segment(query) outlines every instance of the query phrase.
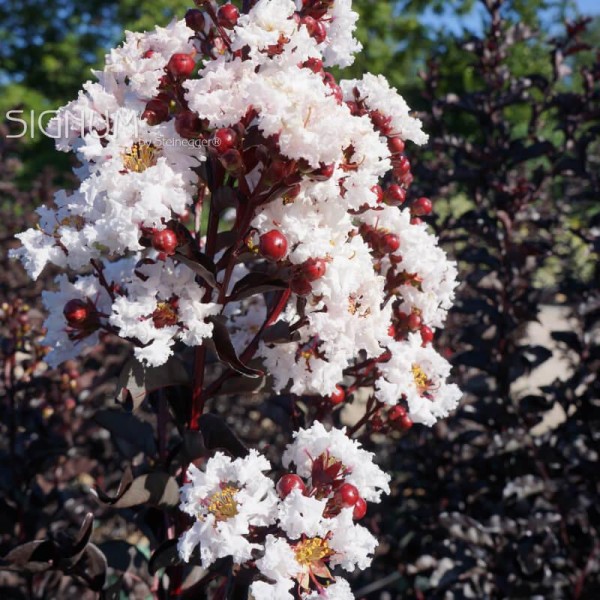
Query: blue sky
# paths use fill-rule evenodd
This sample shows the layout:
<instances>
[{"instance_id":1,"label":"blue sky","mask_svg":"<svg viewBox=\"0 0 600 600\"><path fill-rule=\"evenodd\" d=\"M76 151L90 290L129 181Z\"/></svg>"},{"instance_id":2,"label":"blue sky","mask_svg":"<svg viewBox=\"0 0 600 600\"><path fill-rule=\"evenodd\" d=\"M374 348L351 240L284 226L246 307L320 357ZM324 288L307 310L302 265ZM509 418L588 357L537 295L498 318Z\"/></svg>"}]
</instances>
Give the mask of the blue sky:
<instances>
[{"instance_id":1,"label":"blue sky","mask_svg":"<svg viewBox=\"0 0 600 600\"><path fill-rule=\"evenodd\" d=\"M581 12L585 14L596 15L600 14L600 0L577 0L576 4Z\"/></svg>"},{"instance_id":2,"label":"blue sky","mask_svg":"<svg viewBox=\"0 0 600 600\"><path fill-rule=\"evenodd\" d=\"M435 28L448 28L457 33L464 28L475 31L481 30L481 24L482 20L481 15L485 10L477 5L471 14L462 17L448 16L452 13L451 2L450 0L449 5L448 13L444 15L438 15L430 11L426 12L424 18L425 22ZM577 7L580 13L586 15L600 15L600 0L575 0L574 3Z\"/></svg>"}]
</instances>

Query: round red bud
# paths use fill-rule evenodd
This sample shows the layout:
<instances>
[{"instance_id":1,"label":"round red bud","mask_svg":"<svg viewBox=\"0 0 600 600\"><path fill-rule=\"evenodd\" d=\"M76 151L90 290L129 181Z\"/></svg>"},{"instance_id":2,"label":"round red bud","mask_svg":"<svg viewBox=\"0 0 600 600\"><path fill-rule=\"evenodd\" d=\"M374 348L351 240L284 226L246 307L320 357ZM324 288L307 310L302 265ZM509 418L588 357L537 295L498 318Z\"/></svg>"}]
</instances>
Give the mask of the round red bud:
<instances>
[{"instance_id":1,"label":"round red bud","mask_svg":"<svg viewBox=\"0 0 600 600\"><path fill-rule=\"evenodd\" d=\"M325 260L320 258L310 258L302 264L302 273L305 278L310 282L315 281L319 279L324 276L327 268L327 264Z\"/></svg>"},{"instance_id":2,"label":"round red bud","mask_svg":"<svg viewBox=\"0 0 600 600\"><path fill-rule=\"evenodd\" d=\"M168 104L158 99L153 99L148 102L142 115L142 119L146 120L149 125L156 125L167 120L169 116L169 108Z\"/></svg>"},{"instance_id":3,"label":"round red bud","mask_svg":"<svg viewBox=\"0 0 600 600\"><path fill-rule=\"evenodd\" d=\"M392 130L391 125L391 117L385 115L379 111L375 110L370 112L371 120L373 124L379 131L385 135L389 134Z\"/></svg>"},{"instance_id":4,"label":"round red bud","mask_svg":"<svg viewBox=\"0 0 600 600\"><path fill-rule=\"evenodd\" d=\"M155 250L170 255L174 254L178 244L177 234L172 229L163 229L163 230L154 232L152 236L152 245Z\"/></svg>"},{"instance_id":5,"label":"round red bud","mask_svg":"<svg viewBox=\"0 0 600 600\"><path fill-rule=\"evenodd\" d=\"M420 334L422 339L423 345L424 346L431 343L433 341L434 337L434 333L432 329L426 325L422 325L420 328Z\"/></svg>"},{"instance_id":6,"label":"round red bud","mask_svg":"<svg viewBox=\"0 0 600 600\"><path fill-rule=\"evenodd\" d=\"M408 415L401 416L400 423L402 427L402 428L406 430L411 428L414 424L412 420Z\"/></svg>"},{"instance_id":7,"label":"round red bud","mask_svg":"<svg viewBox=\"0 0 600 600\"><path fill-rule=\"evenodd\" d=\"M175 78L184 78L189 76L194 71L196 64L193 58L189 54L181 53L177 53L172 55L167 65L168 72Z\"/></svg>"},{"instance_id":8,"label":"round red bud","mask_svg":"<svg viewBox=\"0 0 600 600\"><path fill-rule=\"evenodd\" d=\"M407 190L412 184L414 179L412 173L408 172L401 177L401 182Z\"/></svg>"},{"instance_id":9,"label":"round red bud","mask_svg":"<svg viewBox=\"0 0 600 600\"><path fill-rule=\"evenodd\" d=\"M236 6L232 4L223 4L218 10L217 14L218 24L227 29L232 29L236 25L239 18L239 12Z\"/></svg>"},{"instance_id":10,"label":"round red bud","mask_svg":"<svg viewBox=\"0 0 600 600\"><path fill-rule=\"evenodd\" d=\"M400 154L404 152L405 146L404 141L398 137L388 138L388 148L392 154Z\"/></svg>"},{"instance_id":11,"label":"round red bud","mask_svg":"<svg viewBox=\"0 0 600 600\"><path fill-rule=\"evenodd\" d=\"M305 483L298 475L294 474L287 474L282 476L279 480L276 485L276 489L279 495L282 499L286 498L292 491L296 489L300 490L303 495L306 489Z\"/></svg>"},{"instance_id":12,"label":"round red bud","mask_svg":"<svg viewBox=\"0 0 600 600\"><path fill-rule=\"evenodd\" d=\"M415 331L421 328L422 321L422 317L417 313L413 312L408 316L407 323L408 327L411 331Z\"/></svg>"},{"instance_id":13,"label":"round red bud","mask_svg":"<svg viewBox=\"0 0 600 600\"><path fill-rule=\"evenodd\" d=\"M385 196L384 197L387 204L392 205L400 205L405 202L406 196L406 190L398 184L392 184L388 186L385 192Z\"/></svg>"},{"instance_id":14,"label":"round red bud","mask_svg":"<svg viewBox=\"0 0 600 600\"><path fill-rule=\"evenodd\" d=\"M150 49L145 52L144 51L143 57L144 59L148 59L152 57L154 55L154 51Z\"/></svg>"},{"instance_id":15,"label":"round red bud","mask_svg":"<svg viewBox=\"0 0 600 600\"><path fill-rule=\"evenodd\" d=\"M211 142L210 147L215 150L219 154L223 154L237 145L238 139L237 133L232 128L222 128L215 130L211 138Z\"/></svg>"},{"instance_id":16,"label":"round red bud","mask_svg":"<svg viewBox=\"0 0 600 600\"><path fill-rule=\"evenodd\" d=\"M332 394L329 397L329 402L334 405L338 405L344 402L346 397L346 393L343 387L337 384L336 387Z\"/></svg>"},{"instance_id":17,"label":"round red bud","mask_svg":"<svg viewBox=\"0 0 600 600\"><path fill-rule=\"evenodd\" d=\"M426 216L432 213L432 203L430 199L425 197L421 197L414 201L411 207L411 213L417 216Z\"/></svg>"},{"instance_id":18,"label":"round red bud","mask_svg":"<svg viewBox=\"0 0 600 600\"><path fill-rule=\"evenodd\" d=\"M335 498L338 503L345 507L350 507L354 506L360 497L358 490L354 485L347 483L343 483L338 489L335 493Z\"/></svg>"},{"instance_id":19,"label":"round red bud","mask_svg":"<svg viewBox=\"0 0 600 600\"><path fill-rule=\"evenodd\" d=\"M389 410L388 415L388 419L391 421L396 421L400 419L406 415L406 410L400 405L395 405Z\"/></svg>"},{"instance_id":20,"label":"round red bud","mask_svg":"<svg viewBox=\"0 0 600 600\"><path fill-rule=\"evenodd\" d=\"M353 516L354 520L360 520L366 515L367 509L367 504L365 500L361 497L359 497L354 505Z\"/></svg>"},{"instance_id":21,"label":"round red bud","mask_svg":"<svg viewBox=\"0 0 600 600\"><path fill-rule=\"evenodd\" d=\"M379 244L380 251L386 254L390 254L398 250L400 246L400 239L396 234L388 233L381 237Z\"/></svg>"},{"instance_id":22,"label":"round red bud","mask_svg":"<svg viewBox=\"0 0 600 600\"><path fill-rule=\"evenodd\" d=\"M72 299L66 303L63 310L63 314L69 326L76 328L80 328L86 325L91 317L94 313L92 308L89 303L79 299Z\"/></svg>"},{"instance_id":23,"label":"round red bud","mask_svg":"<svg viewBox=\"0 0 600 600\"><path fill-rule=\"evenodd\" d=\"M285 257L287 253L288 245L286 237L279 230L271 230L259 237L259 249L261 254L265 257L276 262L279 261Z\"/></svg>"},{"instance_id":24,"label":"round red bud","mask_svg":"<svg viewBox=\"0 0 600 600\"><path fill-rule=\"evenodd\" d=\"M411 168L410 162L406 156L400 156L395 162L393 170L396 176L401 178L408 174Z\"/></svg>"},{"instance_id":25,"label":"round red bud","mask_svg":"<svg viewBox=\"0 0 600 600\"><path fill-rule=\"evenodd\" d=\"M195 31L203 31L205 26L205 19L204 15L200 10L196 9L190 9L186 12L185 17L186 25L191 29Z\"/></svg>"}]
</instances>

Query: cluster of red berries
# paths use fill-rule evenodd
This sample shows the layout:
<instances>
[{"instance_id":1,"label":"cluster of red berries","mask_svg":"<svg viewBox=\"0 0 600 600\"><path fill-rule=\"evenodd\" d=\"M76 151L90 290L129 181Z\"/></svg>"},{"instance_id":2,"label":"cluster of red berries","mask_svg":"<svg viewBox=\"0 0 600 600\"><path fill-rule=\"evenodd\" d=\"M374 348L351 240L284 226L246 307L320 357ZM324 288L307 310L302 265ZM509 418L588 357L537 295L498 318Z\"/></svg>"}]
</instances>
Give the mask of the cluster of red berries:
<instances>
[{"instance_id":1,"label":"cluster of red berries","mask_svg":"<svg viewBox=\"0 0 600 600\"><path fill-rule=\"evenodd\" d=\"M170 58L165 68L165 75L161 80L158 94L147 103L142 118L153 126L168 120L172 112L176 113L176 130L184 138L196 138L206 124L191 111L189 111L184 97L183 82L193 74L198 64L192 53L175 53ZM239 18L239 11L234 4L225 4L220 6L216 14L211 4L202 2L215 26L207 28L207 14L197 9L188 10L185 17L187 26L194 31L200 42L201 53L208 58L213 58L223 53L227 48L229 41L224 30L230 30L236 25ZM150 49L143 53L142 58L148 59L154 55L154 51Z\"/></svg>"},{"instance_id":2,"label":"cluster of red berries","mask_svg":"<svg viewBox=\"0 0 600 600\"><path fill-rule=\"evenodd\" d=\"M421 336L423 346L430 344L434 338L434 331L424 323L421 315L418 310L413 310L409 315L399 310L395 309L393 314L394 322L390 327L389 331L389 335L397 340L401 340L406 339L408 333L419 332Z\"/></svg>"},{"instance_id":3,"label":"cluster of red berries","mask_svg":"<svg viewBox=\"0 0 600 600\"><path fill-rule=\"evenodd\" d=\"M326 512L329 517L339 513L342 508L353 508L353 518L358 521L365 516L367 511L367 502L361 497L357 487L342 480L338 480L332 484L334 492L327 505ZM282 476L277 483L276 489L280 497L284 500L293 490L299 490L303 495L321 497L323 491L316 487L309 489L303 479L296 474L289 473Z\"/></svg>"},{"instance_id":4,"label":"cluster of red berries","mask_svg":"<svg viewBox=\"0 0 600 600\"><path fill-rule=\"evenodd\" d=\"M211 3L199 0L197 3L205 8L206 12L195 9L188 10L185 17L186 25L191 29L195 31L196 37L200 42L200 49L203 55L208 59L215 58L223 53L229 48L230 42L227 31L231 30L237 25L239 17L239 11L235 5L228 3L221 6L215 11Z\"/></svg>"},{"instance_id":5,"label":"cluster of red berries","mask_svg":"<svg viewBox=\"0 0 600 600\"><path fill-rule=\"evenodd\" d=\"M405 143L393 129L391 117L384 114L380 111L376 110L369 111L361 100L359 90L355 88L354 93L355 99L347 102L352 114L358 116L369 115L374 126L387 140L388 147L391 154L392 170L392 178L385 188L378 192L378 201L393 206L399 206L405 203L408 189L413 181L410 162L405 153ZM415 223L420 222L420 217L427 216L432 213L432 204L430 199L425 197L419 197L410 204L410 211Z\"/></svg>"},{"instance_id":6,"label":"cluster of red berries","mask_svg":"<svg viewBox=\"0 0 600 600\"><path fill-rule=\"evenodd\" d=\"M311 293L312 289L312 283L325 275L327 268L327 260L323 258L310 258L303 263L295 266L291 269L290 289L298 295L307 295ZM273 229L261 235L258 241L258 251L265 258L273 262L277 262L281 261L286 257L288 250L288 242L286 237L277 229Z\"/></svg>"},{"instance_id":7,"label":"cluster of red berries","mask_svg":"<svg viewBox=\"0 0 600 600\"><path fill-rule=\"evenodd\" d=\"M359 231L366 243L372 248L376 255L382 256L385 255L392 254L398 250L400 246L400 240L399 236L383 228L377 228L363 223L360 226Z\"/></svg>"},{"instance_id":8,"label":"cluster of red berries","mask_svg":"<svg viewBox=\"0 0 600 600\"><path fill-rule=\"evenodd\" d=\"M404 432L411 428L414 423L403 406L399 405L395 405L389 409L383 417L381 410L376 411L370 418L368 424L371 431L377 433L385 433L391 430L395 431Z\"/></svg>"}]
</instances>

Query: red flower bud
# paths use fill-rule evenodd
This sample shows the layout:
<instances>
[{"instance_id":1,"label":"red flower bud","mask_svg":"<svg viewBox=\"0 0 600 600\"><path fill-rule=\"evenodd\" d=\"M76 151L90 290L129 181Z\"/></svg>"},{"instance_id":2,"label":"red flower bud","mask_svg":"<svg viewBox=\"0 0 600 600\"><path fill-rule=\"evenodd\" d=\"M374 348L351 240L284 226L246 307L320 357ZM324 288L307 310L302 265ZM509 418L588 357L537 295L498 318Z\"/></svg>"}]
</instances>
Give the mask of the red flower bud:
<instances>
[{"instance_id":1,"label":"red flower bud","mask_svg":"<svg viewBox=\"0 0 600 600\"><path fill-rule=\"evenodd\" d=\"M319 258L309 258L306 262L302 264L302 273L306 279L310 282L314 281L323 277L326 271L327 265L326 260Z\"/></svg>"},{"instance_id":2,"label":"red flower bud","mask_svg":"<svg viewBox=\"0 0 600 600\"><path fill-rule=\"evenodd\" d=\"M425 216L431 214L432 210L432 203L430 199L425 197L419 197L411 206L411 214L418 216Z\"/></svg>"},{"instance_id":3,"label":"red flower bud","mask_svg":"<svg viewBox=\"0 0 600 600\"><path fill-rule=\"evenodd\" d=\"M405 142L400 138L398 137L388 138L388 148L392 154L400 154L404 152L405 146Z\"/></svg>"},{"instance_id":4,"label":"red flower bud","mask_svg":"<svg viewBox=\"0 0 600 600\"><path fill-rule=\"evenodd\" d=\"M434 333L432 329L426 325L422 325L420 329L420 334L422 339L423 345L424 346L431 343L433 341L434 337Z\"/></svg>"},{"instance_id":5,"label":"red flower bud","mask_svg":"<svg viewBox=\"0 0 600 600\"><path fill-rule=\"evenodd\" d=\"M330 403L334 405L338 405L344 402L346 397L346 393L343 387L339 385L337 385L333 393L328 398Z\"/></svg>"},{"instance_id":6,"label":"red flower bud","mask_svg":"<svg viewBox=\"0 0 600 600\"><path fill-rule=\"evenodd\" d=\"M347 483L343 483L338 489L335 493L334 497L337 503L344 507L350 507L354 506L360 497L358 490L354 485Z\"/></svg>"},{"instance_id":7,"label":"red flower bud","mask_svg":"<svg viewBox=\"0 0 600 600\"><path fill-rule=\"evenodd\" d=\"M170 58L166 68L171 75L176 78L186 78L194 71L196 64L194 60L189 54L181 53L176 53Z\"/></svg>"},{"instance_id":8,"label":"red flower bud","mask_svg":"<svg viewBox=\"0 0 600 600\"><path fill-rule=\"evenodd\" d=\"M354 505L353 516L354 520L360 520L366 515L367 509L367 504L365 500L361 497L359 497Z\"/></svg>"},{"instance_id":9,"label":"red flower bud","mask_svg":"<svg viewBox=\"0 0 600 600\"><path fill-rule=\"evenodd\" d=\"M389 205L396 206L403 204L406 198L406 190L402 187L396 184L392 184L388 186L385 192L384 198L386 203Z\"/></svg>"},{"instance_id":10,"label":"red flower bud","mask_svg":"<svg viewBox=\"0 0 600 600\"><path fill-rule=\"evenodd\" d=\"M178 244L177 234L172 229L163 229L163 230L154 232L152 236L152 245L154 249L165 254L170 255L174 254Z\"/></svg>"},{"instance_id":11,"label":"red flower bud","mask_svg":"<svg viewBox=\"0 0 600 600\"><path fill-rule=\"evenodd\" d=\"M218 24L227 29L232 29L236 25L239 18L239 12L236 6L232 4L225 4L220 7L217 12Z\"/></svg>"},{"instance_id":12,"label":"red flower bud","mask_svg":"<svg viewBox=\"0 0 600 600\"><path fill-rule=\"evenodd\" d=\"M276 485L276 489L279 495L282 499L286 498L293 490L298 489L304 494L306 490L306 487L304 482L298 475L294 474L287 474L282 476L279 480Z\"/></svg>"},{"instance_id":13,"label":"red flower bud","mask_svg":"<svg viewBox=\"0 0 600 600\"><path fill-rule=\"evenodd\" d=\"M218 154L223 154L238 145L238 138L237 134L232 128L221 128L216 130L215 131L211 138L210 148L214 150Z\"/></svg>"},{"instance_id":14,"label":"red flower bud","mask_svg":"<svg viewBox=\"0 0 600 600\"><path fill-rule=\"evenodd\" d=\"M379 241L378 247L381 252L385 254L390 254L394 252L399 249L400 245L400 240L398 236L391 233L387 233L382 236Z\"/></svg>"},{"instance_id":15,"label":"red flower bud","mask_svg":"<svg viewBox=\"0 0 600 600\"><path fill-rule=\"evenodd\" d=\"M259 248L260 252L264 257L276 262L284 258L287 253L288 245L286 237L279 230L272 230L260 236L259 241Z\"/></svg>"},{"instance_id":16,"label":"red flower bud","mask_svg":"<svg viewBox=\"0 0 600 600\"><path fill-rule=\"evenodd\" d=\"M190 9L186 12L185 17L186 25L191 29L197 32L204 30L205 24L205 19L204 15L201 10L195 9Z\"/></svg>"}]
</instances>

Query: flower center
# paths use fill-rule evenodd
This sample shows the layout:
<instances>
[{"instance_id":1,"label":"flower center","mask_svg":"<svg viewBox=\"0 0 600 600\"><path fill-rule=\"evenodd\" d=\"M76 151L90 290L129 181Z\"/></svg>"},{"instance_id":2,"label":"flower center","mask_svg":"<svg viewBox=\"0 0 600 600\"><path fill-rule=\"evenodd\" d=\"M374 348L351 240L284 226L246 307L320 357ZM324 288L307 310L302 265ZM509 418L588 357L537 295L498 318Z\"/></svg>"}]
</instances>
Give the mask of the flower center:
<instances>
[{"instance_id":1,"label":"flower center","mask_svg":"<svg viewBox=\"0 0 600 600\"><path fill-rule=\"evenodd\" d=\"M124 166L127 171L140 173L151 167L156 165L158 156L158 150L153 144L144 142L137 142L132 145L131 149L122 154L123 162Z\"/></svg>"},{"instance_id":2,"label":"flower center","mask_svg":"<svg viewBox=\"0 0 600 600\"><path fill-rule=\"evenodd\" d=\"M225 485L220 491L213 494L208 500L208 504L207 511L214 515L217 521L224 521L230 519L238 514L238 507L235 496L238 491L236 487L229 485Z\"/></svg>"},{"instance_id":3,"label":"flower center","mask_svg":"<svg viewBox=\"0 0 600 600\"><path fill-rule=\"evenodd\" d=\"M72 215L64 218L60 221L59 226L72 227L79 231L84 228L85 222L83 217L79 215Z\"/></svg>"},{"instance_id":4,"label":"flower center","mask_svg":"<svg viewBox=\"0 0 600 600\"><path fill-rule=\"evenodd\" d=\"M327 541L318 537L305 539L295 546L296 560L303 566L307 566L315 562L321 561L335 553L328 545Z\"/></svg>"},{"instance_id":5,"label":"flower center","mask_svg":"<svg viewBox=\"0 0 600 600\"><path fill-rule=\"evenodd\" d=\"M414 381L420 393L426 392L429 387L429 381L427 376L421 367L417 364L413 364L411 369Z\"/></svg>"},{"instance_id":6,"label":"flower center","mask_svg":"<svg viewBox=\"0 0 600 600\"><path fill-rule=\"evenodd\" d=\"M179 319L175 307L169 302L159 302L156 308L152 314L153 323L156 328L162 328L168 326L176 325Z\"/></svg>"}]
</instances>

